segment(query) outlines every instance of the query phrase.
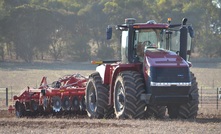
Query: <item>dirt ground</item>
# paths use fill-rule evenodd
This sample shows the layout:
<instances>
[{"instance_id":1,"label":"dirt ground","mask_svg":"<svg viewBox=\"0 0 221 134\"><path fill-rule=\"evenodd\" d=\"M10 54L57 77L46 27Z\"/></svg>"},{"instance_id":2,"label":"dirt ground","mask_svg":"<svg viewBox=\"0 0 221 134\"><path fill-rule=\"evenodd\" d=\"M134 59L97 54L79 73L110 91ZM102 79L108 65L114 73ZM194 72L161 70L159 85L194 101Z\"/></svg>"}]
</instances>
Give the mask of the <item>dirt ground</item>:
<instances>
[{"instance_id":1,"label":"dirt ground","mask_svg":"<svg viewBox=\"0 0 221 134\"><path fill-rule=\"evenodd\" d=\"M131 120L105 119L90 119L86 116L58 117L53 116L32 118L30 117L16 118L14 114L0 108L0 133L3 134L45 134L49 133L62 134L79 134L83 133L90 134L101 134L108 133L119 134L123 133L138 134L156 133L165 134L171 133L177 134L190 133L217 134L221 133L221 112L219 108L219 110L209 109L209 108L205 110L200 108L197 118L189 120L169 119L167 115L164 119ZM16 66L16 68L11 68L11 65L6 64L0 67L0 72L1 76L6 75L7 77L0 79L0 85L7 84L12 78L17 80L11 83L13 87L20 85L23 87L25 86L20 84L26 82L32 85L37 82L32 80L36 80L42 77L36 75L49 74L46 76L57 77L63 74L68 74L79 68L78 66L71 66L67 68L67 66L51 69L46 66L38 65L40 66L32 65L34 66L24 68L24 66ZM220 87L221 82L221 60L217 61L203 60L201 61L197 60L193 62L193 66L190 70L195 73L199 86ZM89 75L92 69L89 72L87 67L77 71L84 75ZM23 75L19 75L23 72L27 72ZM32 78L30 79L23 79L26 78ZM18 81L21 79L23 81ZM34 69L31 67L35 67ZM21 89L20 87L17 89Z\"/></svg>"},{"instance_id":2,"label":"dirt ground","mask_svg":"<svg viewBox=\"0 0 221 134\"><path fill-rule=\"evenodd\" d=\"M10 134L14 133L23 134L44 134L48 133L63 134L79 134L83 133L90 134L101 134L108 133L116 134L127 133L133 134L156 133L165 133L163 134L172 133L180 134L187 133L194 133L194 134L198 133L211 134L211 133L216 134L220 133L221 129L220 124L221 126L221 117L214 115L198 115L198 119L186 120L177 120L179 119L174 120L167 118L159 120L155 119L141 120L129 120L107 119L89 119L85 116L60 117L52 117L54 116L47 117L29 118L31 117L17 118L3 109L0 114L0 134Z\"/></svg>"}]
</instances>

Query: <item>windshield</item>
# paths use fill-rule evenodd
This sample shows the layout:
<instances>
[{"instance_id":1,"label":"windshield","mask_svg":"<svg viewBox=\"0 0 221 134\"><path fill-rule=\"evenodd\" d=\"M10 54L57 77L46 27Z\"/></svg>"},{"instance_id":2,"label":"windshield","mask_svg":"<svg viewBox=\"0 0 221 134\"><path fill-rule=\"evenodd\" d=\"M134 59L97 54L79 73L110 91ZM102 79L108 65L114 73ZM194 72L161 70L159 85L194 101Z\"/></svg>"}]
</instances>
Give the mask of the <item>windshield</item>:
<instances>
[{"instance_id":1,"label":"windshield","mask_svg":"<svg viewBox=\"0 0 221 134\"><path fill-rule=\"evenodd\" d=\"M180 51L180 30L178 29L167 29L169 30L165 30L162 32L162 36L161 40L162 39L160 44L161 44L159 48L161 48L169 50L177 53L178 55ZM191 39L190 35L188 31L187 40L187 59L189 59L190 55L191 48L192 42L192 37Z\"/></svg>"},{"instance_id":2,"label":"windshield","mask_svg":"<svg viewBox=\"0 0 221 134\"><path fill-rule=\"evenodd\" d=\"M157 30L150 29L147 29L143 30L136 30L135 33L135 43L134 41L135 46L141 44L145 45L147 47L157 47L157 46L159 42L159 32L161 31Z\"/></svg>"},{"instance_id":3,"label":"windshield","mask_svg":"<svg viewBox=\"0 0 221 134\"><path fill-rule=\"evenodd\" d=\"M134 48L136 48L136 53L140 60L140 62L143 58L145 50L149 48L159 48L169 50L177 53L178 54L179 54L180 46L180 33L179 29L142 29L140 30L135 30L134 44ZM186 52L190 52L191 48L191 38L188 33L187 50L188 51ZM190 53L187 53L187 58L188 59L189 59L189 55Z\"/></svg>"},{"instance_id":4,"label":"windshield","mask_svg":"<svg viewBox=\"0 0 221 134\"><path fill-rule=\"evenodd\" d=\"M137 55L141 61L143 59L144 51L149 48L154 48L152 47L157 48L160 44L160 31L162 30L156 29L158 30L154 29L144 29L140 30L136 30L135 33L134 48L135 46Z\"/></svg>"}]
</instances>

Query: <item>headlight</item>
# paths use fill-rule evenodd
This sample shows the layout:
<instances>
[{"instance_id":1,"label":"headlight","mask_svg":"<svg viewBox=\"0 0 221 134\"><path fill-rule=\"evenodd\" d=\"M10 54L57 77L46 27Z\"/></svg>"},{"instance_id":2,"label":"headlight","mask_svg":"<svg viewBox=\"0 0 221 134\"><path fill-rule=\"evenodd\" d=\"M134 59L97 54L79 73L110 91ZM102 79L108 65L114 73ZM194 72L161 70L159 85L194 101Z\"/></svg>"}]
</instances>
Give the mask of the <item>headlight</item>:
<instances>
[{"instance_id":1,"label":"headlight","mask_svg":"<svg viewBox=\"0 0 221 134\"><path fill-rule=\"evenodd\" d=\"M151 82L150 85L153 86L168 86L166 87L171 86L191 86L191 82L182 82L174 83L160 82Z\"/></svg>"}]
</instances>

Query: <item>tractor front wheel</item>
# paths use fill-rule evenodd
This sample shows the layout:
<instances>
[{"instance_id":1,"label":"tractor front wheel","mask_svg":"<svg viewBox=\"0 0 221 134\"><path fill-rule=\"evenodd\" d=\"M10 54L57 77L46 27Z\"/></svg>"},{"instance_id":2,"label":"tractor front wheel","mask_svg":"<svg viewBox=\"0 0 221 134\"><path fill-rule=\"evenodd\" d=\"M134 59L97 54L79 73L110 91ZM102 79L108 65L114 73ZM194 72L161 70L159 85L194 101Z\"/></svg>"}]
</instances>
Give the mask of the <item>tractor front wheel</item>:
<instances>
[{"instance_id":1,"label":"tractor front wheel","mask_svg":"<svg viewBox=\"0 0 221 134\"><path fill-rule=\"evenodd\" d=\"M191 76L192 82L191 80L192 85L189 93L192 94L196 95L194 96L196 97L189 102L189 103L181 105L179 111L179 115L177 115L181 118L187 119L192 118L196 118L198 110L199 99L198 88L196 80L196 78L192 72L191 71Z\"/></svg>"},{"instance_id":2,"label":"tractor front wheel","mask_svg":"<svg viewBox=\"0 0 221 134\"><path fill-rule=\"evenodd\" d=\"M185 119L196 118L198 110L199 98L198 89L197 85L196 78L192 72L190 73L191 75L191 84L192 82L191 88L189 92L189 94L195 95L195 98L191 98L193 99L189 102L185 104L179 105L181 106L174 105L168 106L168 113L170 118L181 118Z\"/></svg>"},{"instance_id":3,"label":"tractor front wheel","mask_svg":"<svg viewBox=\"0 0 221 134\"><path fill-rule=\"evenodd\" d=\"M154 117L160 119L164 118L166 111L166 107L164 106L150 105L148 105L146 110L145 113L145 117L148 118Z\"/></svg>"},{"instance_id":4,"label":"tractor front wheel","mask_svg":"<svg viewBox=\"0 0 221 134\"><path fill-rule=\"evenodd\" d=\"M128 118L132 118L134 119L139 118L143 118L144 114L145 106L145 102L140 100L140 95L145 92L144 87L144 81L140 73L133 71L123 71L125 72L121 72L116 79L114 89L114 105L115 113L117 118L124 118L122 119Z\"/></svg>"}]
</instances>

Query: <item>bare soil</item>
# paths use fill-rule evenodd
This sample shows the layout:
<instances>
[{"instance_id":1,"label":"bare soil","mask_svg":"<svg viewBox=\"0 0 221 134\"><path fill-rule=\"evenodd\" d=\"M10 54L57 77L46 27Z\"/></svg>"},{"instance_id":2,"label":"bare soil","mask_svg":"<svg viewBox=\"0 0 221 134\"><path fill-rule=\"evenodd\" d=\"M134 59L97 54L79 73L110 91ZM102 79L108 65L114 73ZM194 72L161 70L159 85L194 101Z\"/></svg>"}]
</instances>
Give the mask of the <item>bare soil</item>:
<instances>
[{"instance_id":1,"label":"bare soil","mask_svg":"<svg viewBox=\"0 0 221 134\"><path fill-rule=\"evenodd\" d=\"M183 120L179 119L169 119L167 115L165 118L160 120L156 119L138 120L129 120L107 119L89 119L87 115L81 116L77 115L73 116L57 117L53 116L41 117L32 117L16 118L14 113L10 113L6 110L1 110L6 108L0 107L0 133L4 134L21 133L19 134L34 133L32 134L58 133L67 134L72 133L81 134L79 133L98 134L111 133L115 134L126 133L134 134L159 133L172 133L176 134L191 133L217 134L221 132L221 111L204 107L199 109L198 115L196 119ZM77 72L86 76L88 76L94 70L96 66L90 66L84 63L82 64L75 63L71 64L61 64L59 65L55 64L35 63L31 65L27 64L17 63L14 66L14 63L5 63L0 65L0 75L5 77L0 77L0 85L4 87L7 86L11 86L16 95L17 91L21 92L22 88L28 85L36 85L36 80L40 81L41 77L45 75L53 79L57 79L63 75ZM214 60L216 61L202 59L204 60L193 60L193 66L191 70L195 75L199 84L199 87L203 86L214 87L221 87L221 60Z\"/></svg>"},{"instance_id":2,"label":"bare soil","mask_svg":"<svg viewBox=\"0 0 221 134\"><path fill-rule=\"evenodd\" d=\"M198 119L184 120L180 120L178 119L174 120L167 118L159 120L155 119L141 120L129 120L107 119L90 119L86 116L58 117L50 116L44 117L30 118L32 117L16 118L13 113L12 115L6 111L1 111L0 122L0 133L8 134L15 133L22 133L20 134L29 133L37 134L54 133L77 133L75 134L84 133L96 134L113 133L119 134L122 133L138 134L151 133L177 133L175 134L184 133L206 133L210 134L212 133L216 134L220 133L221 129L220 125L221 123L221 117L216 115L202 115L204 114L198 115Z\"/></svg>"}]
</instances>

